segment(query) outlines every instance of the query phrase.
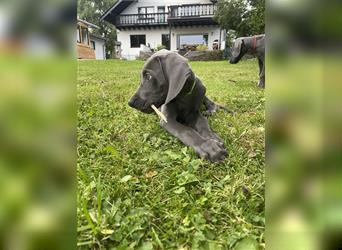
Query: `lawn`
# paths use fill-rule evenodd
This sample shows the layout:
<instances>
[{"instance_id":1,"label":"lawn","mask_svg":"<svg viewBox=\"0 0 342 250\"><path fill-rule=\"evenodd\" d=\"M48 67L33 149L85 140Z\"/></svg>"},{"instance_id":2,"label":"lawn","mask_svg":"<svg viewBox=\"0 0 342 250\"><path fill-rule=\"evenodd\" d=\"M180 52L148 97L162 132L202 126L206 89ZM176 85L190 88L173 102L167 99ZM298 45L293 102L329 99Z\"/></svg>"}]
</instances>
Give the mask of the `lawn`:
<instances>
[{"instance_id":1,"label":"lawn","mask_svg":"<svg viewBox=\"0 0 342 250\"><path fill-rule=\"evenodd\" d=\"M264 91L256 87L257 77L257 62L253 60L243 61L236 65L231 65L227 62L191 62L192 69L200 77L207 88L207 95L212 99L228 107L233 113L221 111L210 117L209 122L214 131L223 138L230 155L223 163L213 164L198 158L192 149L186 147L159 126L159 119L155 114L147 115L128 107L127 102L138 86L140 74L144 61L131 61L109 60L105 61L78 61L78 146L77 150L78 162L77 166L78 186L78 247L82 249L196 249L253 249L264 248L265 215L264 211L265 169L265 147L264 143L265 103Z\"/></svg>"}]
</instances>

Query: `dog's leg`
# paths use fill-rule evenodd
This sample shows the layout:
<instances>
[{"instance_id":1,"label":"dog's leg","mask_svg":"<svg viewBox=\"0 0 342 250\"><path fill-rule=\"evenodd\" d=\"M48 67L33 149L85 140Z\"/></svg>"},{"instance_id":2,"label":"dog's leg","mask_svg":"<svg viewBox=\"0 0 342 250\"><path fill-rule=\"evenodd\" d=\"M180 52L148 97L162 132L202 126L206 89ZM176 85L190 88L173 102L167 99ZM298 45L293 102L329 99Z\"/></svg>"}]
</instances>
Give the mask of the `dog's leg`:
<instances>
[{"instance_id":1,"label":"dog's leg","mask_svg":"<svg viewBox=\"0 0 342 250\"><path fill-rule=\"evenodd\" d=\"M205 115L211 115L218 111L220 109L222 109L226 111L230 111L227 108L214 102L211 100L206 96L205 96L203 100L203 104L204 104L206 110L204 112Z\"/></svg>"},{"instance_id":2,"label":"dog's leg","mask_svg":"<svg viewBox=\"0 0 342 250\"><path fill-rule=\"evenodd\" d=\"M263 88L265 88L265 69L264 58L258 58L259 70L259 80L258 87Z\"/></svg>"},{"instance_id":3,"label":"dog's leg","mask_svg":"<svg viewBox=\"0 0 342 250\"><path fill-rule=\"evenodd\" d=\"M192 128L184 125L176 121L174 117L173 112L168 111L164 105L162 108L162 112L167 118L167 122L161 120L160 125L167 131L171 134L176 137L186 145L192 147L198 155L202 158L208 159L213 162L217 162L221 161L226 157L227 153L225 149L221 145L218 141L213 140L204 138L196 131Z\"/></svg>"},{"instance_id":4,"label":"dog's leg","mask_svg":"<svg viewBox=\"0 0 342 250\"><path fill-rule=\"evenodd\" d=\"M263 62L262 62L261 58L258 57L257 59L258 59L259 73L259 77L261 75L263 66Z\"/></svg>"}]
</instances>

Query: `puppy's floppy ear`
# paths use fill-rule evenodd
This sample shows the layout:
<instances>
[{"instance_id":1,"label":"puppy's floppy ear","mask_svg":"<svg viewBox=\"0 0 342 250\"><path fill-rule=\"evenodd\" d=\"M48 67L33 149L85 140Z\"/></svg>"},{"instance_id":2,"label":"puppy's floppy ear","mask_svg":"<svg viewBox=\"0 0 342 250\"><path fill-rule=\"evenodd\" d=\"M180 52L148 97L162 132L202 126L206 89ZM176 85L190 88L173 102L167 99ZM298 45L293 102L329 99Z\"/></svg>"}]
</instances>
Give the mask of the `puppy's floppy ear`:
<instances>
[{"instance_id":1,"label":"puppy's floppy ear","mask_svg":"<svg viewBox=\"0 0 342 250\"><path fill-rule=\"evenodd\" d=\"M161 60L159 56L155 55L153 56L151 56L146 62L144 66L143 71L148 71L153 77L157 79L157 80L160 85L167 84L166 78L161 64Z\"/></svg>"},{"instance_id":2,"label":"puppy's floppy ear","mask_svg":"<svg viewBox=\"0 0 342 250\"><path fill-rule=\"evenodd\" d=\"M167 104L177 97L183 88L188 79L193 82L195 80L195 76L188 63L187 59L181 56L176 53L169 53L163 57L162 62L163 67L166 78L169 84L168 92L165 104Z\"/></svg>"},{"instance_id":3,"label":"puppy's floppy ear","mask_svg":"<svg viewBox=\"0 0 342 250\"><path fill-rule=\"evenodd\" d=\"M232 51L232 55L233 57L237 57L239 56L241 52L241 48L243 41L244 40L239 38L235 40Z\"/></svg>"}]
</instances>

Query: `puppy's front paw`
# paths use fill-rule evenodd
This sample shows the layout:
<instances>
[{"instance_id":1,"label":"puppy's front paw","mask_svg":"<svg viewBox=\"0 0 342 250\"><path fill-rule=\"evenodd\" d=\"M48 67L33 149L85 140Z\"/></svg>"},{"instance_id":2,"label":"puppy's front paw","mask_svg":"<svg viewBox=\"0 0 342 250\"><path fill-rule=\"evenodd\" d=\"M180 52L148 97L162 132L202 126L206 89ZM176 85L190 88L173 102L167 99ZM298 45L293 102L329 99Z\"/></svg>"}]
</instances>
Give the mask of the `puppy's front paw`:
<instances>
[{"instance_id":1,"label":"puppy's front paw","mask_svg":"<svg viewBox=\"0 0 342 250\"><path fill-rule=\"evenodd\" d=\"M261 79L260 79L257 85L257 87L261 88L265 88L265 80Z\"/></svg>"},{"instance_id":2,"label":"puppy's front paw","mask_svg":"<svg viewBox=\"0 0 342 250\"><path fill-rule=\"evenodd\" d=\"M228 154L227 151L221 143L215 140L210 139L208 140L207 140L203 143L196 149L196 151L201 158L204 158L209 160L213 162L219 162L224 160Z\"/></svg>"}]
</instances>

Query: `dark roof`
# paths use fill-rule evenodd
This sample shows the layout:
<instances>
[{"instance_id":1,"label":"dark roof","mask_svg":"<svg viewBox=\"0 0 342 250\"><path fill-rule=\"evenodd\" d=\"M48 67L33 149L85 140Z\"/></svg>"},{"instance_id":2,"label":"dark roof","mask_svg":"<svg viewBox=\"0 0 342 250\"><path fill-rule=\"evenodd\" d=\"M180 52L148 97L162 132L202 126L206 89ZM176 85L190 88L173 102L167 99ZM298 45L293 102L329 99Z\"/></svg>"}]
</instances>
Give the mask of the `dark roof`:
<instances>
[{"instance_id":1,"label":"dark roof","mask_svg":"<svg viewBox=\"0 0 342 250\"><path fill-rule=\"evenodd\" d=\"M102 40L106 41L106 38L105 38L101 36L95 35L91 33L90 34L90 39L92 37Z\"/></svg>"},{"instance_id":2,"label":"dark roof","mask_svg":"<svg viewBox=\"0 0 342 250\"><path fill-rule=\"evenodd\" d=\"M104 20L110 23L115 24L115 19L117 15L118 15L131 4L131 3L137 1L135 0L119 0L109 9L101 16L101 20Z\"/></svg>"}]
</instances>

